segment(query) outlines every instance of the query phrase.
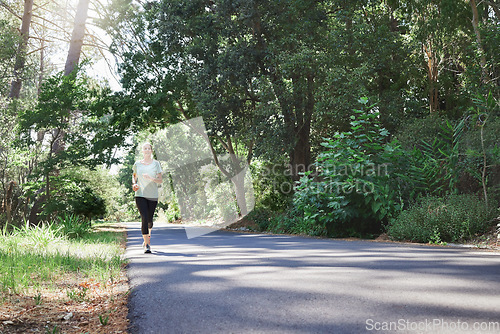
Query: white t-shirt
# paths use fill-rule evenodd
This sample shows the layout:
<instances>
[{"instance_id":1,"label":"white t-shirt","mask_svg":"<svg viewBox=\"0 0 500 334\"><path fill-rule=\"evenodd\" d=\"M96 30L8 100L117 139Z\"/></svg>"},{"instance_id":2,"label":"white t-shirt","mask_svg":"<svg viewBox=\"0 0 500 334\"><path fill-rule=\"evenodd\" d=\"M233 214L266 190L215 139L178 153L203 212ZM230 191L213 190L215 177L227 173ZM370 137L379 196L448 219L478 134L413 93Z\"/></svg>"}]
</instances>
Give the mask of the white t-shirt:
<instances>
[{"instance_id":1,"label":"white t-shirt","mask_svg":"<svg viewBox=\"0 0 500 334\"><path fill-rule=\"evenodd\" d=\"M153 160L151 164L145 164L139 161L135 162L133 166L133 171L137 178L137 183L139 187L138 191L134 192L136 197L143 197L152 200L158 200L158 184L151 180L146 179L142 174L146 174L154 178L156 178L158 174L162 173L162 169L160 164L157 160Z\"/></svg>"}]
</instances>

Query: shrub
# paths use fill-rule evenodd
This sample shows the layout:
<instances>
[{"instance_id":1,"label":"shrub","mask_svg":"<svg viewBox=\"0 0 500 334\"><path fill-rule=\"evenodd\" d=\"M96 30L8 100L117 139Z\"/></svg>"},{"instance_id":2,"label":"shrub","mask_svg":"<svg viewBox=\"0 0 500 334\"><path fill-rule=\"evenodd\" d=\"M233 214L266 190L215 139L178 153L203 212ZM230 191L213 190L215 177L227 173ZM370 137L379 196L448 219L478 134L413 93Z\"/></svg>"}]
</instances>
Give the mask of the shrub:
<instances>
[{"instance_id":1,"label":"shrub","mask_svg":"<svg viewBox=\"0 0 500 334\"><path fill-rule=\"evenodd\" d=\"M365 110L355 110L356 115L351 117L351 130L346 132L338 133L331 139L327 139L322 143L326 150L319 155L315 165L316 171L306 173L301 179L294 197L294 206L298 213L304 220L309 227L316 223L318 231L326 230L328 235L336 237L353 236L363 236L379 233L383 222L399 212L401 207L398 192L398 187L392 185L396 183L398 173L394 173L399 166L404 153L397 142L388 142L389 132L381 126L379 114L375 106L370 106ZM368 100L360 98L360 103L366 106Z\"/></svg>"},{"instance_id":2,"label":"shrub","mask_svg":"<svg viewBox=\"0 0 500 334\"><path fill-rule=\"evenodd\" d=\"M313 220L306 220L302 217L298 216L282 214L271 217L268 225L267 230L273 233L298 234L316 236L322 236L326 235L326 228L319 225Z\"/></svg>"},{"instance_id":3,"label":"shrub","mask_svg":"<svg viewBox=\"0 0 500 334\"><path fill-rule=\"evenodd\" d=\"M45 223L35 226L31 226L26 222L20 227L14 227L13 234L11 234L15 237L19 237L23 239L25 244L30 246L35 250L39 250L45 248L50 244L61 240L61 228L55 225L56 224ZM6 235L6 232L3 233Z\"/></svg>"},{"instance_id":4,"label":"shrub","mask_svg":"<svg viewBox=\"0 0 500 334\"><path fill-rule=\"evenodd\" d=\"M260 231L264 231L268 230L271 222L272 217L276 215L272 212L272 211L261 206L260 206L248 213L247 217L245 218L251 221L252 221L259 226Z\"/></svg>"},{"instance_id":5,"label":"shrub","mask_svg":"<svg viewBox=\"0 0 500 334\"><path fill-rule=\"evenodd\" d=\"M37 195L45 197L45 201L42 206L41 220L46 220L50 221L55 219L59 216L70 213L84 217L89 220L95 217L103 216L106 212L106 204L103 198L97 194L88 184L88 181L69 175L51 176L50 196L47 196L44 181L38 181L28 182L24 184L24 190L28 198L35 198Z\"/></svg>"},{"instance_id":6,"label":"shrub","mask_svg":"<svg viewBox=\"0 0 500 334\"><path fill-rule=\"evenodd\" d=\"M432 143L436 137L441 131L443 126L446 122L446 119L438 117L434 115L428 115L427 117L408 120L402 123L395 136L402 145L404 149L411 151L415 148L423 149L423 142Z\"/></svg>"},{"instance_id":7,"label":"shrub","mask_svg":"<svg viewBox=\"0 0 500 334\"><path fill-rule=\"evenodd\" d=\"M293 194L293 185L294 185L289 168L284 162L278 163L265 163L259 160L254 160L250 166L252 174L256 206L258 206L277 212L284 212L289 208Z\"/></svg>"},{"instance_id":8,"label":"shrub","mask_svg":"<svg viewBox=\"0 0 500 334\"><path fill-rule=\"evenodd\" d=\"M395 240L402 240L418 242L455 242L469 239L476 235L486 232L492 225L492 220L495 216L495 212L474 195L464 194L460 195L451 195L445 198L430 196L425 197L408 209L402 212L398 217L391 221L387 227L387 232L390 237Z\"/></svg>"},{"instance_id":9,"label":"shrub","mask_svg":"<svg viewBox=\"0 0 500 334\"><path fill-rule=\"evenodd\" d=\"M73 198L69 201L72 207L73 212L77 215L82 216L89 220L95 217L103 217L106 213L106 207L105 200L94 192L92 188L88 186L84 186L77 192L73 193Z\"/></svg>"},{"instance_id":10,"label":"shrub","mask_svg":"<svg viewBox=\"0 0 500 334\"><path fill-rule=\"evenodd\" d=\"M73 214L65 214L61 217L58 217L59 221L59 225L61 233L69 238L73 239L80 238L89 233L90 233L92 228L89 220L85 220Z\"/></svg>"}]
</instances>

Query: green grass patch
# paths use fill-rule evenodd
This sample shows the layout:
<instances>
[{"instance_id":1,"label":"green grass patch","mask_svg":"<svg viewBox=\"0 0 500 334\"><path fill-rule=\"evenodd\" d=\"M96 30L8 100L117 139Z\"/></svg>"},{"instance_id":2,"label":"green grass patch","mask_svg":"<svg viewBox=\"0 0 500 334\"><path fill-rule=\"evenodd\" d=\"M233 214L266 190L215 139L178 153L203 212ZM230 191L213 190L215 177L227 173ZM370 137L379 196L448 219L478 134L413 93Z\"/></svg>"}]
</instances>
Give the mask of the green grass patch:
<instances>
[{"instance_id":1,"label":"green grass patch","mask_svg":"<svg viewBox=\"0 0 500 334\"><path fill-rule=\"evenodd\" d=\"M23 293L28 290L51 287L55 289L61 278L70 273L77 273L78 277L99 281L104 283L118 276L124 263L123 250L120 245L124 241L125 235L121 230L113 231L112 224L98 224L93 226L89 233L85 233L78 237L65 235L59 225L44 224L36 227L22 227L9 232L5 230L0 235L0 293L5 294Z\"/></svg>"}]
</instances>

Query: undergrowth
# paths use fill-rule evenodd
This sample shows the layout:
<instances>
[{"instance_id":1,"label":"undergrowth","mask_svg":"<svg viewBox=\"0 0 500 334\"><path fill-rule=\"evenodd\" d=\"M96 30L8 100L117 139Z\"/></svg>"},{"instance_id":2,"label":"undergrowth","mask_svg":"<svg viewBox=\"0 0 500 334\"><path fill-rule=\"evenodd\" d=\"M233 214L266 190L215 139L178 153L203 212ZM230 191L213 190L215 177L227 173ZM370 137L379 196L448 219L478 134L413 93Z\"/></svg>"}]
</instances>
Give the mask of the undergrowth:
<instances>
[{"instance_id":1,"label":"undergrowth","mask_svg":"<svg viewBox=\"0 0 500 334\"><path fill-rule=\"evenodd\" d=\"M20 228L15 228L11 231L4 229L0 235L0 294L5 296L43 288L56 288L51 284L68 273L77 273L82 278L105 282L118 276L123 262L120 242L123 237L120 233L94 230L89 229L84 233L73 233L75 229L70 228L71 235L65 234L63 229L69 229L63 224L44 224L37 226L24 225Z\"/></svg>"}]
</instances>

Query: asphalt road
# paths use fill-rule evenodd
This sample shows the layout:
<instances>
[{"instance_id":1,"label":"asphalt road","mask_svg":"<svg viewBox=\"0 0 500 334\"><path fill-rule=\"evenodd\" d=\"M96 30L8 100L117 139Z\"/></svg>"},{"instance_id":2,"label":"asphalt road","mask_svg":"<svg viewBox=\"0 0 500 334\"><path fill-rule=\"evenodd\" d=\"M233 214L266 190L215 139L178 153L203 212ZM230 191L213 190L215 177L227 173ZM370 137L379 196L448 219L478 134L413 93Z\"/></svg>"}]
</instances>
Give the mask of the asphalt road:
<instances>
[{"instance_id":1,"label":"asphalt road","mask_svg":"<svg viewBox=\"0 0 500 334\"><path fill-rule=\"evenodd\" d=\"M500 333L500 253L455 248L361 241L332 240L287 236L238 233L220 231L187 240L183 226L155 223L152 238L152 254L143 254L139 223L128 223L127 255L130 260L128 274L132 290L129 302L130 333L348 333Z\"/></svg>"}]
</instances>

